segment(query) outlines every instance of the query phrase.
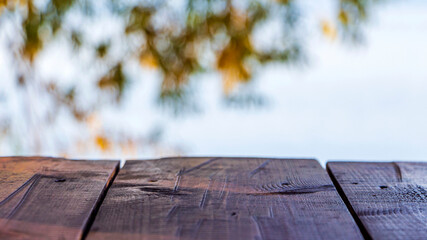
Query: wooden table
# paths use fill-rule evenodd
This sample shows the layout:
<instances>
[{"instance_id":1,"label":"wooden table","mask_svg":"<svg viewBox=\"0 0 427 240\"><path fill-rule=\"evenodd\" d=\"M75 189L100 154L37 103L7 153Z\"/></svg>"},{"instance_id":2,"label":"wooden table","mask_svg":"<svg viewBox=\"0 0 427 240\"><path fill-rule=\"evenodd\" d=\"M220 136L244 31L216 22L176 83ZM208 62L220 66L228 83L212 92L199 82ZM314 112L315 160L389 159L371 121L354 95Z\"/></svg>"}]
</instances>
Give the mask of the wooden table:
<instances>
[{"instance_id":1,"label":"wooden table","mask_svg":"<svg viewBox=\"0 0 427 240\"><path fill-rule=\"evenodd\" d=\"M214 158L210 157L190 158L170 158L154 160L128 160L121 170L118 161L90 161L37 157L0 157L0 239L226 239L427 239L427 163L391 163L331 162L327 164L327 170L323 169L316 160L309 159Z\"/></svg>"}]
</instances>

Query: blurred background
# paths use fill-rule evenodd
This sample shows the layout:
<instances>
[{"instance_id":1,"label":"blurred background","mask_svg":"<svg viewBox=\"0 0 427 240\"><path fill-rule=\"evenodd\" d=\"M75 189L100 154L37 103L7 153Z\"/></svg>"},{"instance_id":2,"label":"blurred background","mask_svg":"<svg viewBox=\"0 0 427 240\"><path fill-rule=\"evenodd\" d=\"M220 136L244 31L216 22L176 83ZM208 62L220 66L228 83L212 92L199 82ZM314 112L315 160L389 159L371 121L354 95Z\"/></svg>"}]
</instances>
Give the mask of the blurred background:
<instances>
[{"instance_id":1,"label":"blurred background","mask_svg":"<svg viewBox=\"0 0 427 240\"><path fill-rule=\"evenodd\" d=\"M75 158L98 158L141 159L181 155L204 156L314 157L324 163L328 160L404 160L421 161L427 159L427 2L421 0L175 0L0 0L0 155L42 155Z\"/></svg>"}]
</instances>

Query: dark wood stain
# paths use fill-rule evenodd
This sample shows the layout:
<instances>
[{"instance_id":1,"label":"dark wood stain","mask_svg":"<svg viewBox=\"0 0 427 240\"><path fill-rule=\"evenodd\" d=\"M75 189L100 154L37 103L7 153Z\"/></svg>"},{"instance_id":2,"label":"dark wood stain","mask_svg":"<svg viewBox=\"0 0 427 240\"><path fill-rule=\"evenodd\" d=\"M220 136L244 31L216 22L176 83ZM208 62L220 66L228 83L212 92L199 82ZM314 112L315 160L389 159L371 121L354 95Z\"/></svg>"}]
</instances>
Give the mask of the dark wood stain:
<instances>
[{"instance_id":1,"label":"dark wood stain","mask_svg":"<svg viewBox=\"0 0 427 240\"><path fill-rule=\"evenodd\" d=\"M326 167L344 200L351 210L366 238L379 239L427 239L427 163L389 162L329 162Z\"/></svg>"},{"instance_id":2,"label":"dark wood stain","mask_svg":"<svg viewBox=\"0 0 427 240\"><path fill-rule=\"evenodd\" d=\"M100 199L117 171L120 163L116 161L74 161L62 159L29 157L0 158L2 165L0 172L0 239L78 239L83 237L94 216L95 211L101 204Z\"/></svg>"},{"instance_id":3,"label":"dark wood stain","mask_svg":"<svg viewBox=\"0 0 427 240\"><path fill-rule=\"evenodd\" d=\"M261 239L364 239L342 200L340 198L327 174L315 160L305 159L216 158L169 158L160 160L128 161L120 172L110 188L87 237L89 239Z\"/></svg>"}]
</instances>

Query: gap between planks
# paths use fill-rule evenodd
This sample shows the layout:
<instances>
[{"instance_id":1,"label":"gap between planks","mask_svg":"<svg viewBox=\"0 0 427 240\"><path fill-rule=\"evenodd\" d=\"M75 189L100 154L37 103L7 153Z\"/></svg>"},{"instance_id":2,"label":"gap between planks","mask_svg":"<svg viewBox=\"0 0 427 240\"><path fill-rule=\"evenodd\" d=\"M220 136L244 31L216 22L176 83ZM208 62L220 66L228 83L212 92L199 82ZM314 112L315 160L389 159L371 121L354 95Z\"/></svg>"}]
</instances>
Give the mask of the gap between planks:
<instances>
[{"instance_id":1,"label":"gap between planks","mask_svg":"<svg viewBox=\"0 0 427 240\"><path fill-rule=\"evenodd\" d=\"M325 170L326 170L338 193L340 197L343 201L345 204L351 215L355 221L361 233L366 240L372 240L372 238L368 232L360 219L354 209L337 180L334 175L328 167L327 168L328 162Z\"/></svg>"},{"instance_id":2,"label":"gap between planks","mask_svg":"<svg viewBox=\"0 0 427 240\"><path fill-rule=\"evenodd\" d=\"M106 183L102 192L95 204L95 206L88 219L87 220L83 229L81 239L86 239L86 237L90 231L91 228L95 220L99 210L108 192L108 191L113 184L113 183L121 168L124 164L119 163L116 167L114 171L114 172L110 178Z\"/></svg>"}]
</instances>

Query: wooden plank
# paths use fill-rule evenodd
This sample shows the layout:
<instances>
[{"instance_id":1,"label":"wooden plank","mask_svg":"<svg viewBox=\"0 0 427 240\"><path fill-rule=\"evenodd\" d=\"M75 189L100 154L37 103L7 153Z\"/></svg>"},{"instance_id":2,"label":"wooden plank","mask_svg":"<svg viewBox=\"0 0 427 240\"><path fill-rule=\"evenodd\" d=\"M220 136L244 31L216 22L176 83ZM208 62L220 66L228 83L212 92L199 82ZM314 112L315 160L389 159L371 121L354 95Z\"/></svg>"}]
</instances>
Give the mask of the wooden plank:
<instances>
[{"instance_id":1,"label":"wooden plank","mask_svg":"<svg viewBox=\"0 0 427 240\"><path fill-rule=\"evenodd\" d=\"M363 231L366 238L381 239L427 239L427 163L391 162L386 163L346 162L331 162L326 165L328 170L344 199L350 207L352 212L356 218Z\"/></svg>"},{"instance_id":2,"label":"wooden plank","mask_svg":"<svg viewBox=\"0 0 427 240\"><path fill-rule=\"evenodd\" d=\"M83 237L87 232L108 186L118 170L119 161L82 161L35 157L10 157L8 158L0 158L0 239L78 239Z\"/></svg>"},{"instance_id":3,"label":"wooden plank","mask_svg":"<svg viewBox=\"0 0 427 240\"><path fill-rule=\"evenodd\" d=\"M88 236L89 239L267 239L362 239L361 234L345 205L340 198L326 172L316 160L302 159L295 160L289 159L205 158L171 158L167 159L139 161L127 161L111 187L102 205Z\"/></svg>"}]
</instances>

